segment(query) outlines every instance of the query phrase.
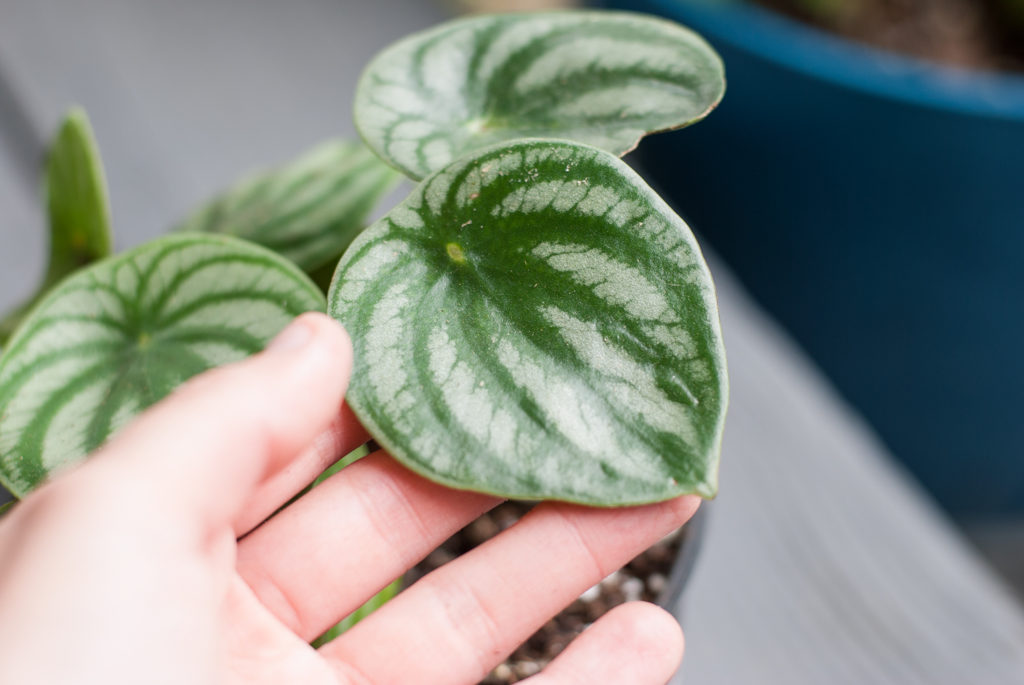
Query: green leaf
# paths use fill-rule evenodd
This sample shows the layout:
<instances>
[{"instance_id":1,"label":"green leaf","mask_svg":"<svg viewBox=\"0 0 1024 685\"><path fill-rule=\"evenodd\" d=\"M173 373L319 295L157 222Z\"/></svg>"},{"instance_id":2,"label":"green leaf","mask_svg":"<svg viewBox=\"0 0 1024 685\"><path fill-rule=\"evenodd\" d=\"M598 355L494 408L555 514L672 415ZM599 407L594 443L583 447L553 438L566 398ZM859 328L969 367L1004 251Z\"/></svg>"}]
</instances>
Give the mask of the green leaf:
<instances>
[{"instance_id":1,"label":"green leaf","mask_svg":"<svg viewBox=\"0 0 1024 685\"><path fill-rule=\"evenodd\" d=\"M83 266L108 256L111 251L110 213L102 161L86 114L83 109L76 107L69 111L49 153L46 174L46 192L51 234L50 258L46 281L51 286Z\"/></svg>"},{"instance_id":2,"label":"green leaf","mask_svg":"<svg viewBox=\"0 0 1024 685\"><path fill-rule=\"evenodd\" d=\"M231 237L183 234L165 237L100 262L66 279L32 311L0 359L0 481L21 498L58 468L81 459L132 417L161 398L190 377L219 364L237 360L258 351L295 316L307 310L323 310L323 295L301 271L279 256L260 247Z\"/></svg>"},{"instance_id":3,"label":"green leaf","mask_svg":"<svg viewBox=\"0 0 1024 685\"><path fill-rule=\"evenodd\" d=\"M442 484L523 499L557 499L604 506L645 503L691 492L710 497L716 492L718 454L727 396L725 362L712 283L695 239L683 221L624 163L600 149L563 141L527 140L479 152L426 179L408 199L361 235L342 258L328 297L328 311L346 326L354 342L356 364L346 400L378 442L405 465Z\"/></svg>"},{"instance_id":4,"label":"green leaf","mask_svg":"<svg viewBox=\"0 0 1024 685\"><path fill-rule=\"evenodd\" d=\"M401 176L384 164L362 144L344 141L333 141L319 146L282 168L244 180L221 194L184 221L177 229L183 231L232 234L260 244L288 258L310 274L329 262L332 268L343 251L365 225L368 216L383 197L396 186Z\"/></svg>"},{"instance_id":5,"label":"green leaf","mask_svg":"<svg viewBox=\"0 0 1024 685\"><path fill-rule=\"evenodd\" d=\"M620 155L632 150L646 133L682 127L702 119L718 104L725 90L721 59L697 34L679 25L644 15L613 12L551 12L547 13L496 15L459 19L405 39L385 50L367 67L357 89L354 115L357 129L377 154L416 180L472 150L503 141L529 137L570 139L597 146Z\"/></svg>"},{"instance_id":6,"label":"green leaf","mask_svg":"<svg viewBox=\"0 0 1024 685\"><path fill-rule=\"evenodd\" d=\"M32 298L0 321L0 342L7 340L34 303L63 278L84 266L109 255L111 251L110 215L102 163L86 113L80 107L73 107L66 115L49 151L44 182L49 219L50 254L48 267L43 283Z\"/></svg>"},{"instance_id":7,"label":"green leaf","mask_svg":"<svg viewBox=\"0 0 1024 685\"><path fill-rule=\"evenodd\" d=\"M7 502L0 505L0 520L7 514L11 511L17 502L17 500L12 500Z\"/></svg>"}]
</instances>

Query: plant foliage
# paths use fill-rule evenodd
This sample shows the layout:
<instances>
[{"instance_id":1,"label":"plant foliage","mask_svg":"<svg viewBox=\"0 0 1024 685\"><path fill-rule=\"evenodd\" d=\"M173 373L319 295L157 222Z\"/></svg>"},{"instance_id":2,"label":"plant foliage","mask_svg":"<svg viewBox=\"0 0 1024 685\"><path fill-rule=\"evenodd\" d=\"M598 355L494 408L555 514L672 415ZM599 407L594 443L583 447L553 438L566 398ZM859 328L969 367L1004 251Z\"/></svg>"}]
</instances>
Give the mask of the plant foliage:
<instances>
[{"instance_id":1,"label":"plant foliage","mask_svg":"<svg viewBox=\"0 0 1024 685\"><path fill-rule=\"evenodd\" d=\"M361 144L339 140L322 144L280 169L248 178L225 191L191 215L176 228L181 231L231 234L258 243L282 255L309 273L329 263L333 266L348 245L364 226L368 216L386 194L393 189L401 177Z\"/></svg>"},{"instance_id":2,"label":"plant foliage","mask_svg":"<svg viewBox=\"0 0 1024 685\"><path fill-rule=\"evenodd\" d=\"M685 493L713 494L726 392L724 358L710 277L690 230L631 169L608 152L570 142L524 140L469 155L427 178L406 201L362 234L342 260L329 296L329 311L351 331L358 363L347 395L350 406L389 452L415 471L448 485L522 499L558 499L605 506L643 503Z\"/></svg>"},{"instance_id":3,"label":"plant foliage","mask_svg":"<svg viewBox=\"0 0 1024 685\"><path fill-rule=\"evenodd\" d=\"M485 16L456 20L408 38L383 51L365 70L356 92L355 122L363 138L384 159L417 180L467 153L499 142L532 137L550 137L577 140L622 155L635 147L644 134L686 126L705 117L719 102L724 92L723 68L719 57L700 36L677 24L640 14L601 12L550 12Z\"/></svg>"},{"instance_id":4,"label":"plant foliage","mask_svg":"<svg viewBox=\"0 0 1024 685\"><path fill-rule=\"evenodd\" d=\"M294 317L305 311L323 309L321 291L294 265L266 249L230 237L183 234L167 236L85 268L61 283L35 307L14 336L0 361L0 480L16 495L21 497L43 481L50 472L80 460L136 414L162 398L187 379L207 369L257 352Z\"/></svg>"},{"instance_id":5,"label":"plant foliage","mask_svg":"<svg viewBox=\"0 0 1024 685\"><path fill-rule=\"evenodd\" d=\"M679 25L635 14L603 12L494 15L458 20L400 42L371 62L356 92L355 123L369 146L333 141L274 171L251 177L223 192L180 224L180 231L111 258L106 194L101 165L83 112L72 110L50 150L46 183L53 246L41 297L6 320L21 323L0 359L0 480L21 497L56 469L82 458L140 411L204 369L259 351L292 317L325 306L321 292L306 274L330 273L342 252L330 290L330 312L348 327L357 351L349 401L376 440L409 467L444 484L514 497L559 499L608 506L655 501L686 493L713 496L727 392L725 361L711 280L693 236L683 221L617 156L626 152L646 133L693 124L713 109L725 91L721 61L702 39ZM422 181L408 199L359 236L368 215L399 177L385 162Z\"/></svg>"}]
</instances>

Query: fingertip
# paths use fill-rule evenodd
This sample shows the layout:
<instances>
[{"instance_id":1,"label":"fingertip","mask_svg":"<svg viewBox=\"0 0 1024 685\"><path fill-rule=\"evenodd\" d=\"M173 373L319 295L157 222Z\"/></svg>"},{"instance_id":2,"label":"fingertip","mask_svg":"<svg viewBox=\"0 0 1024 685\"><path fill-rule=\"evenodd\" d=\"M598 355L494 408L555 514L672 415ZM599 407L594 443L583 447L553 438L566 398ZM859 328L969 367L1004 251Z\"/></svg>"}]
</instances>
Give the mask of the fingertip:
<instances>
[{"instance_id":1,"label":"fingertip","mask_svg":"<svg viewBox=\"0 0 1024 685\"><path fill-rule=\"evenodd\" d=\"M349 334L339 322L321 312L307 312L298 316L269 342L261 356L271 358L282 357L287 359L306 347L311 343L326 345L350 365L352 354L352 343Z\"/></svg>"},{"instance_id":2,"label":"fingertip","mask_svg":"<svg viewBox=\"0 0 1024 685\"><path fill-rule=\"evenodd\" d=\"M308 312L298 316L269 343L262 353L240 365L264 366L265 370L280 378L290 377L293 381L303 384L309 384L312 378L324 381L338 381L331 386L343 394L347 387L352 365L353 350L351 338L341 324L325 314L318 312Z\"/></svg>"},{"instance_id":3,"label":"fingertip","mask_svg":"<svg viewBox=\"0 0 1024 685\"><path fill-rule=\"evenodd\" d=\"M353 345L350 335L340 322L323 313L317 312L309 312L298 317L296 321L311 327L318 342L324 344L339 365L343 378L342 392L346 391L351 373L353 362Z\"/></svg>"},{"instance_id":4,"label":"fingertip","mask_svg":"<svg viewBox=\"0 0 1024 685\"><path fill-rule=\"evenodd\" d=\"M691 519L700 507L703 501L698 495L684 495L673 500L670 500L669 505L678 522L678 525L683 525Z\"/></svg>"},{"instance_id":5,"label":"fingertip","mask_svg":"<svg viewBox=\"0 0 1024 685\"><path fill-rule=\"evenodd\" d=\"M347 331L339 321L322 312L311 311L298 316L296 320L311 326L327 334L343 340L343 344L351 350L351 340Z\"/></svg>"},{"instance_id":6,"label":"fingertip","mask_svg":"<svg viewBox=\"0 0 1024 685\"><path fill-rule=\"evenodd\" d=\"M581 635L532 682L560 685L599 682L626 682L636 685L660 685L668 681L681 664L684 648L683 632L676 620L668 611L647 602L631 602L612 609Z\"/></svg>"},{"instance_id":7,"label":"fingertip","mask_svg":"<svg viewBox=\"0 0 1024 685\"><path fill-rule=\"evenodd\" d=\"M325 335L334 338L337 344L344 346L346 349L351 350L351 340L347 331L339 321L322 312L311 311L298 316L294 321L311 327L316 331L317 335Z\"/></svg>"},{"instance_id":8,"label":"fingertip","mask_svg":"<svg viewBox=\"0 0 1024 685\"><path fill-rule=\"evenodd\" d=\"M646 602L630 602L614 608L606 614L614 620L621 621L624 627L624 639L631 641L638 654L648 652L651 657L664 661L674 671L682 660L685 647L684 635L678 620L668 611L654 604Z\"/></svg>"}]
</instances>

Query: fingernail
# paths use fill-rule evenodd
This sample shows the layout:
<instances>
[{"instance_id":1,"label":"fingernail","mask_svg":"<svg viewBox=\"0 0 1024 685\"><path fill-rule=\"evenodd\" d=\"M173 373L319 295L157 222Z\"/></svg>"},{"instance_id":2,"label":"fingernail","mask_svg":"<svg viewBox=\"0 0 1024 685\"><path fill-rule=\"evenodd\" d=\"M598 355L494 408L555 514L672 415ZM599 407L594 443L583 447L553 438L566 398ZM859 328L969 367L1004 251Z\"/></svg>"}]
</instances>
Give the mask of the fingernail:
<instances>
[{"instance_id":1,"label":"fingernail","mask_svg":"<svg viewBox=\"0 0 1024 685\"><path fill-rule=\"evenodd\" d=\"M273 339L267 347L265 351L275 354L285 352L294 351L302 347L312 339L314 331L311 325L301 317L295 320L290 324Z\"/></svg>"}]
</instances>

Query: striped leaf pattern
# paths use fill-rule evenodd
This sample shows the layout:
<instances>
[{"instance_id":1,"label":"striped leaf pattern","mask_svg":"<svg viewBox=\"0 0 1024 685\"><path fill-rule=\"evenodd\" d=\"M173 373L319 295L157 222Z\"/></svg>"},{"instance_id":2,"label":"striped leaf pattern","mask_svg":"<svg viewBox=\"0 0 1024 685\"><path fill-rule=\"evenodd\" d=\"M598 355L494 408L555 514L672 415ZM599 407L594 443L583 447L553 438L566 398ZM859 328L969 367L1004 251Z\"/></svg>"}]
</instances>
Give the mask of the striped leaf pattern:
<instances>
[{"instance_id":1,"label":"striped leaf pattern","mask_svg":"<svg viewBox=\"0 0 1024 685\"><path fill-rule=\"evenodd\" d=\"M361 143L339 140L322 144L281 169L251 177L220 194L185 220L177 229L181 231L232 234L260 244L279 253L309 272L337 259L362 228L379 201L396 186L401 176L382 162Z\"/></svg>"},{"instance_id":2,"label":"striped leaf pattern","mask_svg":"<svg viewBox=\"0 0 1024 685\"><path fill-rule=\"evenodd\" d=\"M408 38L383 51L366 69L356 92L355 123L362 136L379 155L413 178L420 179L469 151L504 141L528 137L570 139L594 145L620 155L630 151L646 133L683 127L704 118L724 94L724 74L720 58L697 34L674 23L638 14L595 11L497 15L459 19Z\"/></svg>"},{"instance_id":3,"label":"striped leaf pattern","mask_svg":"<svg viewBox=\"0 0 1024 685\"><path fill-rule=\"evenodd\" d=\"M47 272L37 294L27 303L0 321L0 343L8 338L35 301L66 276L86 265L109 255L112 243L106 183L100 156L86 113L76 106L67 113L49 149L44 180L48 213L50 250Z\"/></svg>"},{"instance_id":4,"label":"striped leaf pattern","mask_svg":"<svg viewBox=\"0 0 1024 685\"><path fill-rule=\"evenodd\" d=\"M525 140L480 151L427 178L406 201L365 231L342 258L328 297L328 311L350 330L357 359L347 401L380 444L410 468L443 484L517 498L564 500L603 506L638 504L690 493L711 496L716 492L718 454L727 396L725 362L712 283L696 242L686 225L630 168L608 152L567 141Z\"/></svg>"},{"instance_id":5,"label":"striped leaf pattern","mask_svg":"<svg viewBox=\"0 0 1024 685\"><path fill-rule=\"evenodd\" d=\"M81 459L137 413L160 399L192 375L258 351L295 316L307 310L323 310L323 295L293 264L263 248L227 236L181 235L167 236L89 267L62 282L32 311L0 359L0 481L19 498L39 484L53 470Z\"/></svg>"}]
</instances>

